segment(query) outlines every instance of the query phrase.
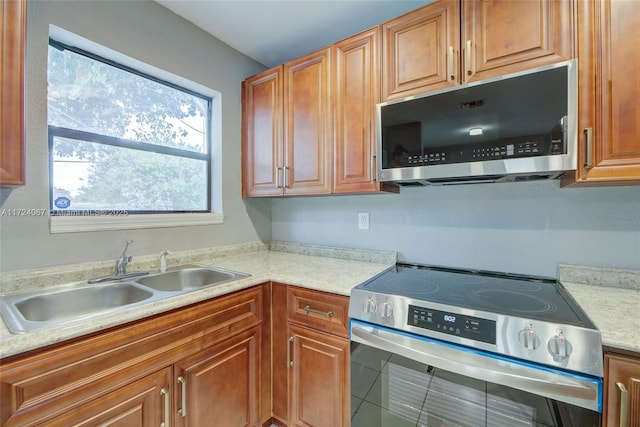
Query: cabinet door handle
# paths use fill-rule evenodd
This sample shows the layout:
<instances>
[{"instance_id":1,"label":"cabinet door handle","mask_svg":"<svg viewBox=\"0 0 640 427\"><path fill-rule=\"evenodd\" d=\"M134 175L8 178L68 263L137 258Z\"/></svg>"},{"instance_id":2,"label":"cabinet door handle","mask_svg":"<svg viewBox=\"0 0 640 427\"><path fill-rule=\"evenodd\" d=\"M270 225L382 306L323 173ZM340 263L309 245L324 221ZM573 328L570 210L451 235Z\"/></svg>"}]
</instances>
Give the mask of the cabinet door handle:
<instances>
[{"instance_id":1,"label":"cabinet door handle","mask_svg":"<svg viewBox=\"0 0 640 427\"><path fill-rule=\"evenodd\" d=\"M584 167L589 168L593 166L593 128L585 128L583 131L585 138L586 157L585 158Z\"/></svg>"},{"instance_id":2,"label":"cabinet door handle","mask_svg":"<svg viewBox=\"0 0 640 427\"><path fill-rule=\"evenodd\" d=\"M177 381L181 386L181 406L178 410L178 415L181 415L183 418L186 417L186 380L181 376L177 377Z\"/></svg>"},{"instance_id":3,"label":"cabinet door handle","mask_svg":"<svg viewBox=\"0 0 640 427\"><path fill-rule=\"evenodd\" d=\"M284 168L284 188L289 188L289 168L290 167L286 166Z\"/></svg>"},{"instance_id":4,"label":"cabinet door handle","mask_svg":"<svg viewBox=\"0 0 640 427\"><path fill-rule=\"evenodd\" d=\"M276 188L282 188L281 177L282 172L282 168L278 167L276 170L276 178L275 176L276 184Z\"/></svg>"},{"instance_id":5,"label":"cabinet door handle","mask_svg":"<svg viewBox=\"0 0 640 427\"><path fill-rule=\"evenodd\" d=\"M466 43L465 56L465 65L466 73L469 77L473 74L472 61L472 51L471 53L472 45L472 41L467 39Z\"/></svg>"},{"instance_id":6,"label":"cabinet door handle","mask_svg":"<svg viewBox=\"0 0 640 427\"><path fill-rule=\"evenodd\" d=\"M304 309L307 313L313 313L331 318L332 316L333 318L333 311L324 312L319 310L313 309L308 305L304 307Z\"/></svg>"},{"instance_id":7,"label":"cabinet door handle","mask_svg":"<svg viewBox=\"0 0 640 427\"><path fill-rule=\"evenodd\" d=\"M448 55L448 70L449 78L451 81L455 80L454 61L454 50L453 46L449 46Z\"/></svg>"},{"instance_id":8,"label":"cabinet door handle","mask_svg":"<svg viewBox=\"0 0 640 427\"><path fill-rule=\"evenodd\" d=\"M628 392L624 384L618 381L616 384L620 392L620 403L619 426L621 427L628 427Z\"/></svg>"},{"instance_id":9,"label":"cabinet door handle","mask_svg":"<svg viewBox=\"0 0 640 427\"><path fill-rule=\"evenodd\" d=\"M162 388L160 392L160 393L164 398L164 417L163 415L164 420L160 425L160 427L170 427L170 394L168 390L164 388Z\"/></svg>"},{"instance_id":10,"label":"cabinet door handle","mask_svg":"<svg viewBox=\"0 0 640 427\"><path fill-rule=\"evenodd\" d=\"M374 155L372 156L371 167L371 172L372 182L376 182L377 181L377 177L376 160L377 159L376 155Z\"/></svg>"},{"instance_id":11,"label":"cabinet door handle","mask_svg":"<svg viewBox=\"0 0 640 427\"><path fill-rule=\"evenodd\" d=\"M291 347L292 346L294 339L294 337L290 337L288 340L287 345L287 367L289 367L293 366L293 361L291 358L291 352L292 354Z\"/></svg>"}]
</instances>

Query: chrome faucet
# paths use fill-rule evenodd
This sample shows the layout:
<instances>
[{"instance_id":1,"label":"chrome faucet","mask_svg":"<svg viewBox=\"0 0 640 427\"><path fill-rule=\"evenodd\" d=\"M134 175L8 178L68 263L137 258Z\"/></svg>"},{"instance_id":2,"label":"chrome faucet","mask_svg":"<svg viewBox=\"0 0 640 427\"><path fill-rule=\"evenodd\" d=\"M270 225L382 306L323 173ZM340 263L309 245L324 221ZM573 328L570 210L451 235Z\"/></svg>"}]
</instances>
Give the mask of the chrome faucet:
<instances>
[{"instance_id":1,"label":"chrome faucet","mask_svg":"<svg viewBox=\"0 0 640 427\"><path fill-rule=\"evenodd\" d=\"M122 253L116 260L115 266L116 276L126 275L126 268L129 262L131 262L132 258L131 256L127 256L126 253L129 244L133 242L133 240L127 240L126 245Z\"/></svg>"},{"instance_id":2,"label":"chrome faucet","mask_svg":"<svg viewBox=\"0 0 640 427\"><path fill-rule=\"evenodd\" d=\"M166 272L167 268L167 263L166 256L170 254L171 253L167 250L165 250L160 253L160 267L159 269L161 273L162 273Z\"/></svg>"}]
</instances>

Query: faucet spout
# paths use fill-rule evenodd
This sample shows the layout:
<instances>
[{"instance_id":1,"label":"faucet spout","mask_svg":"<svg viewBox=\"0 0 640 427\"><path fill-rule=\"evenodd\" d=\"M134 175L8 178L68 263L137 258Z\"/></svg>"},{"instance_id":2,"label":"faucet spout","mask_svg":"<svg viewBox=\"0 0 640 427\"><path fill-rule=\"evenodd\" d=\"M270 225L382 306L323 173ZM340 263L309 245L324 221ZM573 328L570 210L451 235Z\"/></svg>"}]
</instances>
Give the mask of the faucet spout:
<instances>
[{"instance_id":1,"label":"faucet spout","mask_svg":"<svg viewBox=\"0 0 640 427\"><path fill-rule=\"evenodd\" d=\"M166 256L170 254L171 253L167 250L164 250L160 255L160 272L162 273L166 272L167 268L167 263Z\"/></svg>"},{"instance_id":2,"label":"faucet spout","mask_svg":"<svg viewBox=\"0 0 640 427\"><path fill-rule=\"evenodd\" d=\"M133 242L133 240L127 240L125 247L121 255L116 259L115 270L116 276L126 275L126 268L129 262L131 262L132 258L131 256L127 256L126 254L129 244Z\"/></svg>"}]
</instances>

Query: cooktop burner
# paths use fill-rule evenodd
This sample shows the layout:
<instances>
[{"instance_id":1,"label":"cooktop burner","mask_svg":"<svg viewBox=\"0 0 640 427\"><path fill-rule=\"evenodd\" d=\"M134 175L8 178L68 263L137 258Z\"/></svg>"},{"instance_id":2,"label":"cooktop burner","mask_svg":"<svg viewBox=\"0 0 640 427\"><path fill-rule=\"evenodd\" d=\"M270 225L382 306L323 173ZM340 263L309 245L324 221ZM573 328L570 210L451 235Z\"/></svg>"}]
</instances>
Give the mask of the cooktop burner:
<instances>
[{"instance_id":1,"label":"cooktop burner","mask_svg":"<svg viewBox=\"0 0 640 427\"><path fill-rule=\"evenodd\" d=\"M472 271L419 265L399 264L392 269L361 285L362 289L454 306L486 311L503 315L520 316L547 321L566 323L578 326L584 326L584 320L565 296L563 290L554 279L514 275L492 272Z\"/></svg>"}]
</instances>

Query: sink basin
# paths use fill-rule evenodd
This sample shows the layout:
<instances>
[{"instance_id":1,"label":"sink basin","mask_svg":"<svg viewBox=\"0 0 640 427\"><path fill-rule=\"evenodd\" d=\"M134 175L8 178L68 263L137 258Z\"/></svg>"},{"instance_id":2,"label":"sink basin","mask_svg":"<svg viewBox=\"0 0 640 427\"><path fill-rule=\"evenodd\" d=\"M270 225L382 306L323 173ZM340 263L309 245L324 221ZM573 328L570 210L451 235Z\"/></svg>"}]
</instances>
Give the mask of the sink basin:
<instances>
[{"instance_id":1,"label":"sink basin","mask_svg":"<svg viewBox=\"0 0 640 427\"><path fill-rule=\"evenodd\" d=\"M0 313L10 331L14 333L22 333L64 324L73 321L97 316L118 310L169 298L176 295L225 283L250 276L248 274L197 265L185 265L165 272L146 275L138 278L133 277L148 273L131 273L125 276L107 276L90 281L93 283L83 282L0 295Z\"/></svg>"},{"instance_id":2,"label":"sink basin","mask_svg":"<svg viewBox=\"0 0 640 427\"><path fill-rule=\"evenodd\" d=\"M186 267L142 278L136 280L137 283L155 290L165 292L177 292L188 291L210 286L222 284L239 278L248 277L246 274L205 267L193 266L191 267Z\"/></svg>"},{"instance_id":3,"label":"sink basin","mask_svg":"<svg viewBox=\"0 0 640 427\"><path fill-rule=\"evenodd\" d=\"M91 286L75 287L66 289L62 287L54 290L41 289L23 294L5 295L2 299L1 311L8 327L15 332L23 332L43 327L62 323L71 320L104 313L116 308L127 306L145 301L153 296L153 292L131 283L114 283Z\"/></svg>"},{"instance_id":4,"label":"sink basin","mask_svg":"<svg viewBox=\"0 0 640 427\"><path fill-rule=\"evenodd\" d=\"M57 321L95 313L116 307L132 304L150 298L153 294L147 290L128 283L119 283L104 286L80 288L66 291L45 294L29 297L15 303L16 307L25 319L31 321Z\"/></svg>"}]
</instances>

